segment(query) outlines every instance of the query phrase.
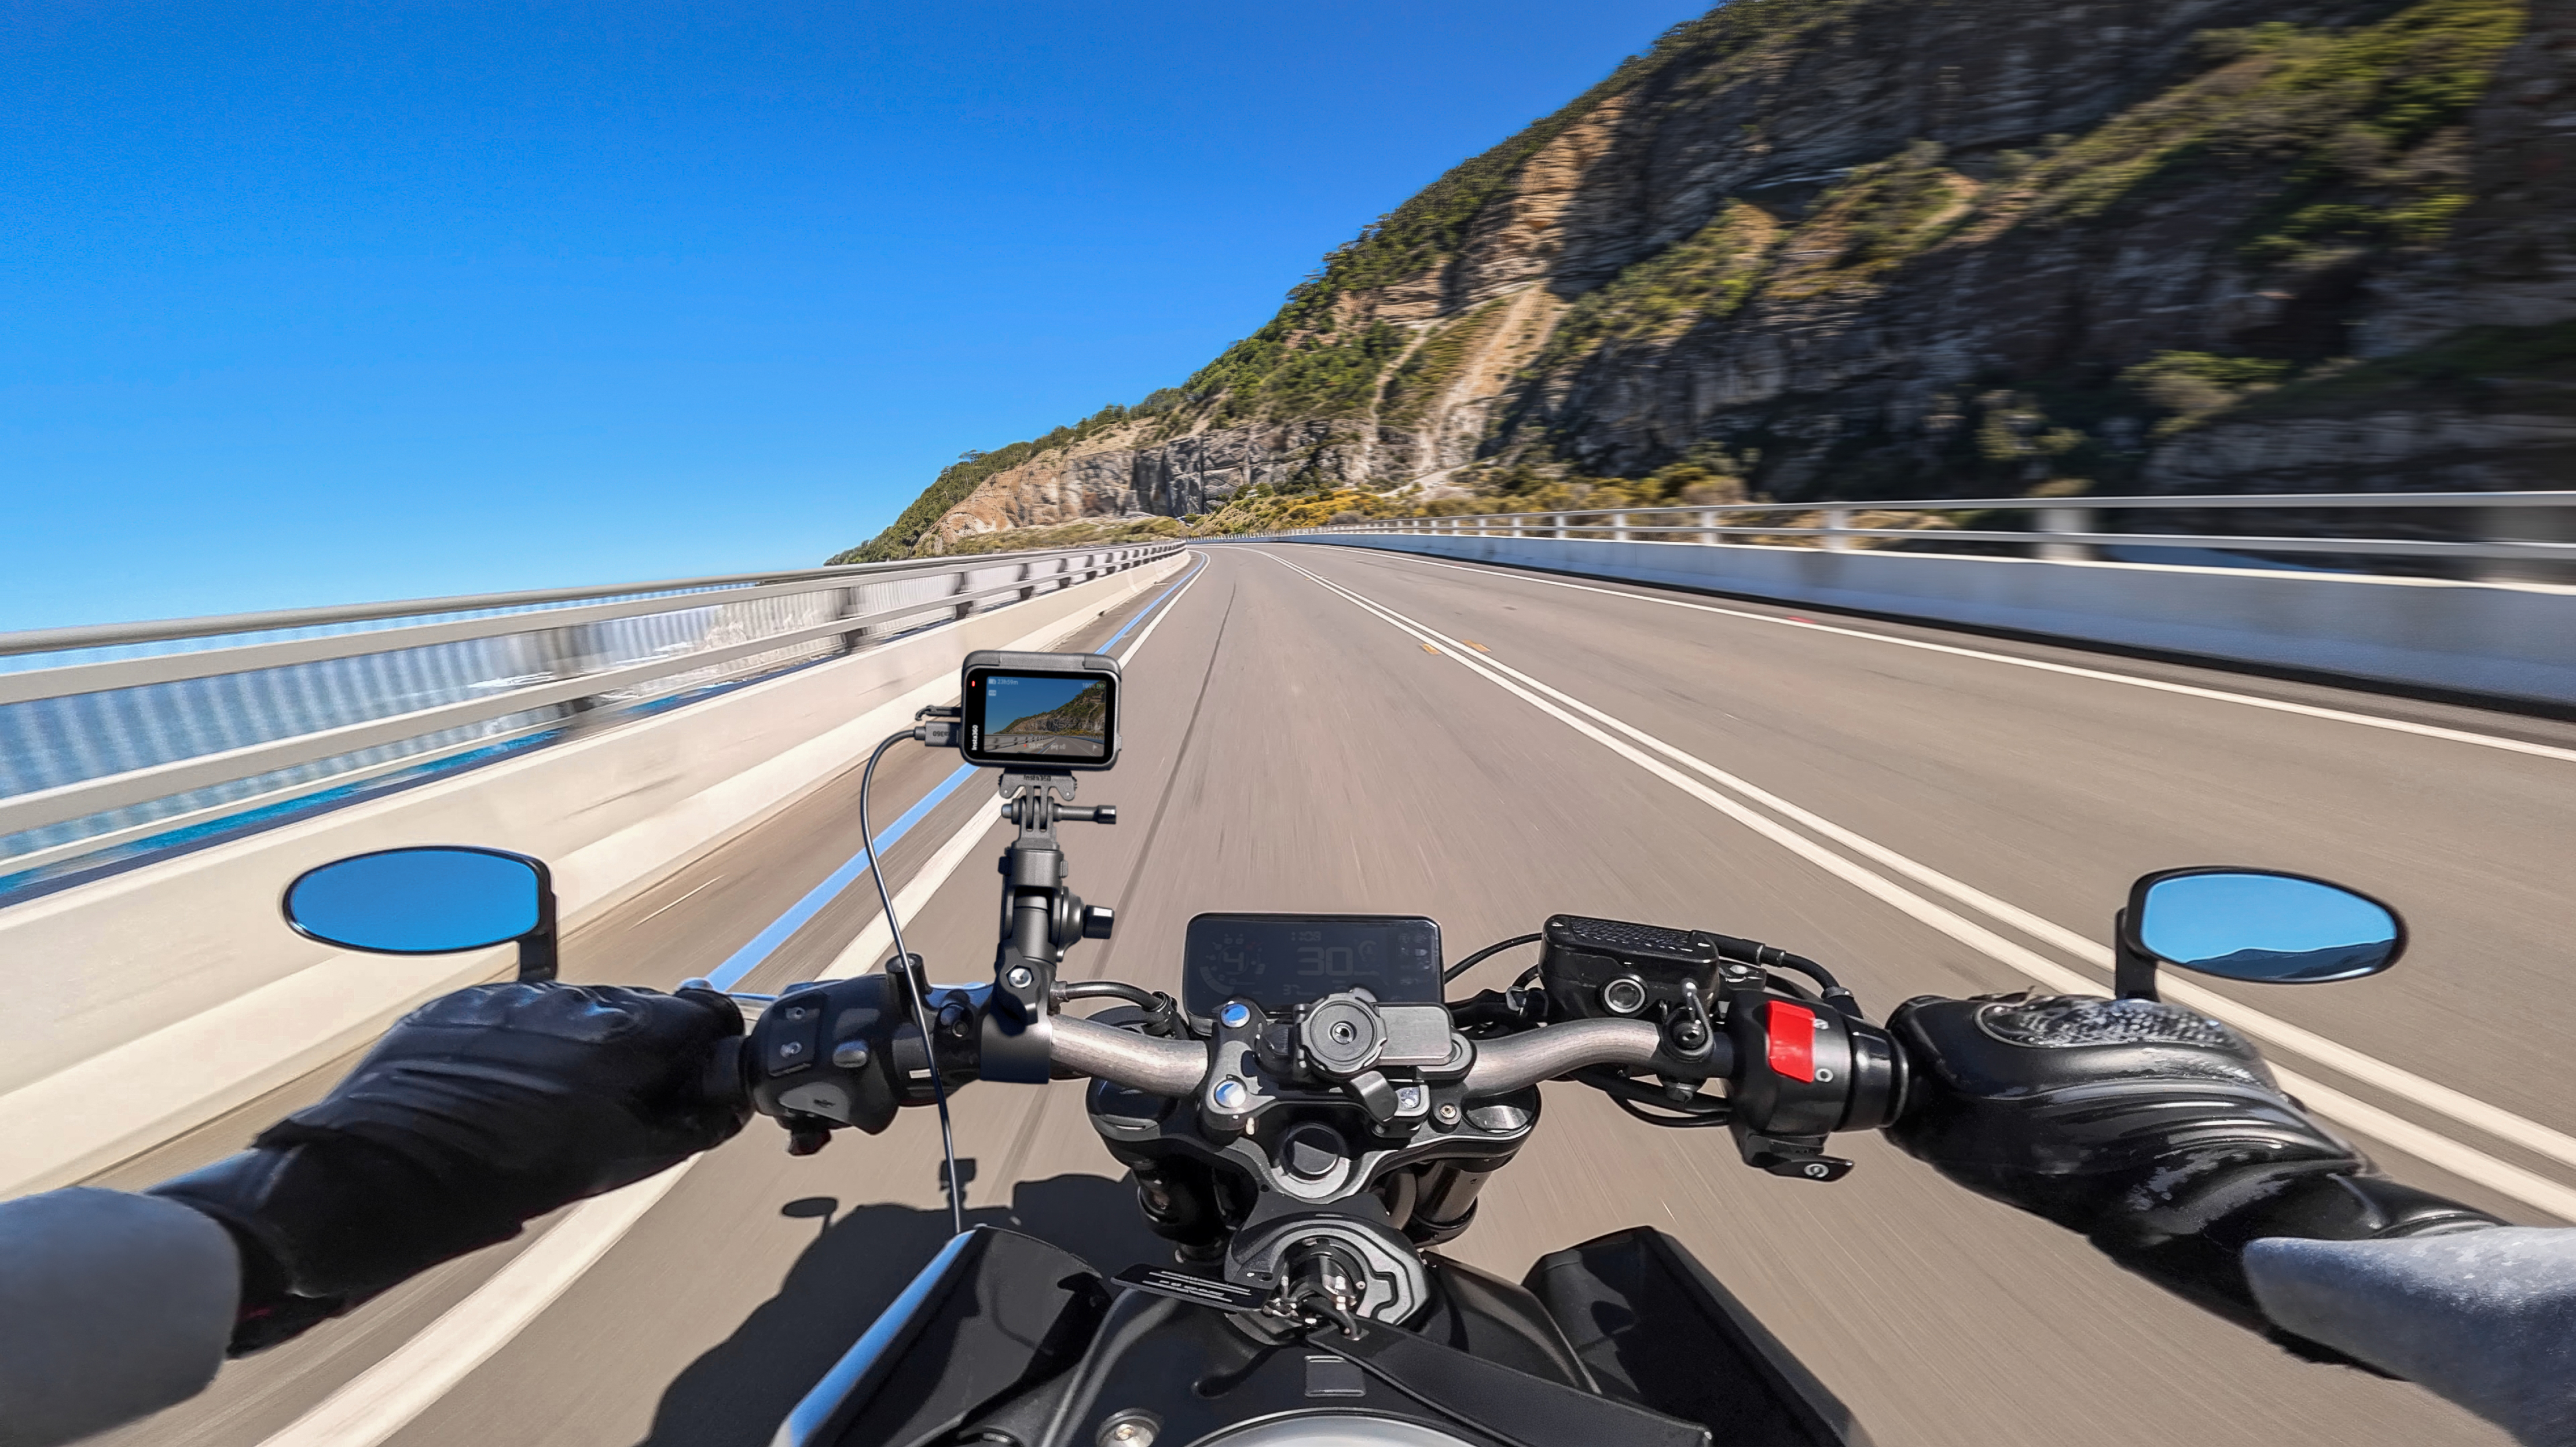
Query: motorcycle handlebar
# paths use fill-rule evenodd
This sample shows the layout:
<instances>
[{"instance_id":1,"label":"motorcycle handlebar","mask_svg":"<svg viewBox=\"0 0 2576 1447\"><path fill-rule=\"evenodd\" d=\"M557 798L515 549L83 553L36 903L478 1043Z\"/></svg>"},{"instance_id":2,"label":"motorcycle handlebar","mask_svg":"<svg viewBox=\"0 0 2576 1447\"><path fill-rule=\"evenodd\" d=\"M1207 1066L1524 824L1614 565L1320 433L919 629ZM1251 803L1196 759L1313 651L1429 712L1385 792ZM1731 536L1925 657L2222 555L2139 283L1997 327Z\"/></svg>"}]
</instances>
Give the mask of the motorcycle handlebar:
<instances>
[{"instance_id":1,"label":"motorcycle handlebar","mask_svg":"<svg viewBox=\"0 0 2576 1447\"><path fill-rule=\"evenodd\" d=\"M1478 1042L1463 1084L1469 1097L1501 1096L1591 1065L1642 1067L1656 1061L1664 1043L1660 1029L1638 1020L1588 1020L1559 1024L1516 1037ZM1194 1096L1203 1084L1210 1064L1207 1047L1201 1042L1154 1037L1061 1014L1053 1022L1052 1062L1065 1071L1108 1081L1144 1093L1176 1098ZM1704 1067L1712 1077L1730 1074L1733 1061L1731 1044L1722 1037L1713 1042Z\"/></svg>"},{"instance_id":2,"label":"motorcycle handlebar","mask_svg":"<svg viewBox=\"0 0 2576 1447\"><path fill-rule=\"evenodd\" d=\"M1075 1074L1105 1080L1140 1092L1174 1098L1196 1094L1209 1068L1209 1051L1202 1042L1154 1037L1069 1015L1058 1015L1053 1019L1052 1064Z\"/></svg>"},{"instance_id":3,"label":"motorcycle handlebar","mask_svg":"<svg viewBox=\"0 0 2576 1447\"><path fill-rule=\"evenodd\" d=\"M1586 1020L1561 1023L1514 1037L1478 1043L1475 1058L1463 1082L1470 1097L1506 1094L1587 1066L1644 1066L1654 1061L1663 1047L1663 1033L1655 1026L1640 1020ZM1710 1062L1714 1074L1725 1074L1732 1061L1732 1049L1723 1038L1715 1041Z\"/></svg>"}]
</instances>

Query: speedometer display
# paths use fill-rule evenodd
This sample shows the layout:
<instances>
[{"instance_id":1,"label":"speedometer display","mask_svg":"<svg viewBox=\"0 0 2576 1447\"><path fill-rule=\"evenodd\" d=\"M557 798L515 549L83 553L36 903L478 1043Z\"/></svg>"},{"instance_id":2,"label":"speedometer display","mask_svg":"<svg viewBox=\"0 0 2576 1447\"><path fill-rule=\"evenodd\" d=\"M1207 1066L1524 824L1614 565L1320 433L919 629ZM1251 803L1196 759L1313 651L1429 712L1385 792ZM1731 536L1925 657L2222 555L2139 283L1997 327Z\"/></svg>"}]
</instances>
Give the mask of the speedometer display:
<instances>
[{"instance_id":1,"label":"speedometer display","mask_svg":"<svg viewBox=\"0 0 2576 1447\"><path fill-rule=\"evenodd\" d=\"M1229 998L1247 999L1274 1013L1345 990L1364 987L1381 1003L1439 1003L1442 997L1439 925L1425 917L1281 914L1201 914L1189 923L1185 946L1184 1006L1194 1015L1210 1016Z\"/></svg>"}]
</instances>

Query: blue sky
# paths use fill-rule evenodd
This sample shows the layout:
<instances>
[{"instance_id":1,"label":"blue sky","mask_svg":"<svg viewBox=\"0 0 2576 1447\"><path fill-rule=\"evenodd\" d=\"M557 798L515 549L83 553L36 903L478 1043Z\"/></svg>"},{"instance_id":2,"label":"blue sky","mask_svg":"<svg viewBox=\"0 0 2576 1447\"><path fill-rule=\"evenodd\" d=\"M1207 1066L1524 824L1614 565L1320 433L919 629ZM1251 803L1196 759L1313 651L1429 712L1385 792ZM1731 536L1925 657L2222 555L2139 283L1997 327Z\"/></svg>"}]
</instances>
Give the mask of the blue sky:
<instances>
[{"instance_id":1,"label":"blue sky","mask_svg":"<svg viewBox=\"0 0 2576 1447\"><path fill-rule=\"evenodd\" d=\"M1449 166L1561 103L1700 6L1651 0L938 5L89 5L57 0L0 20L0 300L0 629L805 565L871 535L962 449L995 447L1176 381L1263 320L1320 255Z\"/></svg>"}]
</instances>

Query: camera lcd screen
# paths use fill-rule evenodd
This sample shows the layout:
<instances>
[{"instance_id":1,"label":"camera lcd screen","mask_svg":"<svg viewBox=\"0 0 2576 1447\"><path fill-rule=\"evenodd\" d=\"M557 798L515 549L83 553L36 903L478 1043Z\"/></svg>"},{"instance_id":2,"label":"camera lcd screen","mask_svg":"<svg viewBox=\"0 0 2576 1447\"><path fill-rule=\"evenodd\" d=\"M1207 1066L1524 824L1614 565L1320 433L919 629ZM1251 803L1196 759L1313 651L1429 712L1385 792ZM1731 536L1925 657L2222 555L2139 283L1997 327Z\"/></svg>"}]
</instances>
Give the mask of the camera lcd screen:
<instances>
[{"instance_id":1,"label":"camera lcd screen","mask_svg":"<svg viewBox=\"0 0 2576 1447\"><path fill-rule=\"evenodd\" d=\"M1022 761L1042 766L1059 767L1102 764L1112 757L1116 679L1102 673L1057 673L992 670L972 674L966 683L964 753L977 762L1005 764Z\"/></svg>"},{"instance_id":2,"label":"camera lcd screen","mask_svg":"<svg viewBox=\"0 0 2576 1447\"><path fill-rule=\"evenodd\" d=\"M1184 1005L1193 1015L1210 1016L1228 999L1247 999L1274 1013L1353 988L1365 988L1382 1004L1428 1004L1442 1001L1440 932L1437 923L1425 917L1279 914L1201 914L1189 923L1185 943Z\"/></svg>"}]
</instances>

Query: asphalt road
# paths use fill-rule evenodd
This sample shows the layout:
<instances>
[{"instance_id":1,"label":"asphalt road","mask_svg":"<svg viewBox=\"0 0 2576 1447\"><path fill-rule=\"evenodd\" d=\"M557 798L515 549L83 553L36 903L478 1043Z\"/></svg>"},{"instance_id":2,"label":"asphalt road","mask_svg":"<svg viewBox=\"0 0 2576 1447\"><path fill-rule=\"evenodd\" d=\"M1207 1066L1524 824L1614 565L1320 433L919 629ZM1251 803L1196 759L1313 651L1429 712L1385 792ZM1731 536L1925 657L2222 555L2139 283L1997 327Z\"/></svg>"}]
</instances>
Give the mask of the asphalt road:
<instances>
[{"instance_id":1,"label":"asphalt road","mask_svg":"<svg viewBox=\"0 0 2576 1447\"><path fill-rule=\"evenodd\" d=\"M1623 585L1585 588L1535 575L1318 546L1225 545L1134 645L1120 768L1083 781L1082 801L1120 804L1118 827L1070 826L1076 888L1119 911L1116 940L1077 947L1067 971L1177 989L1181 929L1201 909L1420 912L1441 920L1452 959L1560 910L1719 930L1778 942L1832 964L1876 1014L1912 994L2017 989L2048 968L2106 982L2074 936L2099 943L2133 875L2181 863L2238 862L2327 874L2397 902L2414 928L2413 954L2391 975L2341 986L2221 990L2299 1035L2276 1058L2340 1106L2392 1172L2538 1225L2532 1192L2576 1186L2555 1142L2576 1131L2576 1096L2562 1070L2576 1017L2563 940L2574 922L2561 823L2576 804L2576 757L2515 751L2477 738L2576 748L2576 727L2513 715ZM1452 1252L1515 1277L1541 1253L1637 1222L1675 1232L1844 1398L1880 1444L2501 1444L2503 1435L2412 1386L2299 1362L2126 1276L2050 1226L1955 1190L1870 1136L1846 1141L1860 1168L1833 1186L1777 1179L1742 1168L1722 1134L1656 1135L1578 1087L1553 1086L1535 1142L1486 1190L1481 1221ZM689 1171L531 1323L386 1439L404 1447L756 1445L946 1236L934 1121L914 1111L881 1138L850 1136L801 1161L763 1121ZM566 941L567 977L667 985L723 961L858 849L854 775L669 878ZM437 1271L268 1355L231 1366L207 1395L106 1441L266 1447L344 1384L418 1373L396 1350L483 1304L473 1293L544 1231ZM1015 1222L1114 1267L1156 1250L1083 1118L1077 1089L975 1086L956 1100L976 1219ZM954 980L990 969L999 828L906 925L908 943ZM877 912L864 878L809 920L743 984L766 989L825 970ZM326 1071L106 1177L138 1184L219 1154L329 1083ZM935 808L888 856L898 886L992 799L978 779ZM876 789L880 827L954 768L922 751L894 755ZM1124 626L1141 601L1072 640L1093 647ZM1525 961L1509 955L1479 970L1498 984Z\"/></svg>"}]
</instances>

